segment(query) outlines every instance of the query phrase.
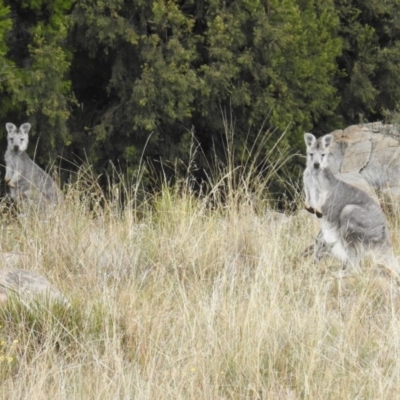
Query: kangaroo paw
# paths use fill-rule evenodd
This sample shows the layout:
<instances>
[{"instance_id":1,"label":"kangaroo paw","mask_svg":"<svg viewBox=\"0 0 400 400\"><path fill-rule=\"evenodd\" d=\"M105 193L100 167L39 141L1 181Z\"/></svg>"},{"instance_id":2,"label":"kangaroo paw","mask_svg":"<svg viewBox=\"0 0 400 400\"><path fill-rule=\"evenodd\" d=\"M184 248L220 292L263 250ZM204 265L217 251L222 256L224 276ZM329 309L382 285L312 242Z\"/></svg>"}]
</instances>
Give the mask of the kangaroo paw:
<instances>
[{"instance_id":1,"label":"kangaroo paw","mask_svg":"<svg viewBox=\"0 0 400 400\"><path fill-rule=\"evenodd\" d=\"M306 211L310 212L310 213L314 214L315 212L314 208L308 205L305 206Z\"/></svg>"},{"instance_id":2,"label":"kangaroo paw","mask_svg":"<svg viewBox=\"0 0 400 400\"><path fill-rule=\"evenodd\" d=\"M316 210L315 213L318 218L322 218L323 215L321 211L320 210Z\"/></svg>"}]
</instances>

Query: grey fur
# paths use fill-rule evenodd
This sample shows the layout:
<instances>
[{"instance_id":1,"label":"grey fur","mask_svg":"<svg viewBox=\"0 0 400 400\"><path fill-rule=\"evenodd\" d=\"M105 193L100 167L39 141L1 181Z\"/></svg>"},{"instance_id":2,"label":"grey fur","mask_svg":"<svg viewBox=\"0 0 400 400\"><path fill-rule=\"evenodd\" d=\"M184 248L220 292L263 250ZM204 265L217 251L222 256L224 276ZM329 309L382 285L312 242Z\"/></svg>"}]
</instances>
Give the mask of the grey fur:
<instances>
[{"instance_id":1,"label":"grey fur","mask_svg":"<svg viewBox=\"0 0 400 400\"><path fill-rule=\"evenodd\" d=\"M311 213L315 213L320 193L317 181L317 174L318 170L313 167L314 159L314 149L316 144L316 140L314 136L310 133L305 133L304 137L307 148L307 163L306 168L303 175L303 179L305 194L305 209Z\"/></svg>"},{"instance_id":2,"label":"grey fur","mask_svg":"<svg viewBox=\"0 0 400 400\"><path fill-rule=\"evenodd\" d=\"M40 206L41 210L49 205L58 203L63 200L63 194L52 178L31 159L26 152L28 146L29 138L28 134L31 127L29 123L22 124L19 129L12 123L6 123L8 146L5 154L6 172L5 180L10 188L10 196L18 202L28 200L33 203Z\"/></svg>"},{"instance_id":3,"label":"grey fur","mask_svg":"<svg viewBox=\"0 0 400 400\"><path fill-rule=\"evenodd\" d=\"M396 275L400 277L400 269L396 259L393 254L387 224L383 213L378 203L366 192L337 178L330 169L330 157L329 148L333 141L333 136L329 134L317 139L311 134L305 134L305 141L307 145L307 167L304 174L304 181L306 188L306 202L307 200L307 192L317 194L310 205L317 216L321 218L321 232L317 240L315 255L318 261L325 251L337 258L346 266L346 270L339 272L338 276L345 276L357 270L361 260L366 253L370 253L378 262L383 264Z\"/></svg>"}]
</instances>

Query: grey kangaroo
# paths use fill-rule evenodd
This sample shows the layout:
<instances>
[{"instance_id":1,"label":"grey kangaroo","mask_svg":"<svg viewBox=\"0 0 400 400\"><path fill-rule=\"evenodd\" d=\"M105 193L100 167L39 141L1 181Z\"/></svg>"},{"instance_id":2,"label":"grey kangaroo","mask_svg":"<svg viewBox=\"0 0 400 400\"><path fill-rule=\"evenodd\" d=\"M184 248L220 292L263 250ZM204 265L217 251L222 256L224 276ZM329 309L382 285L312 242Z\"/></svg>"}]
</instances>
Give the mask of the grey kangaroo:
<instances>
[{"instance_id":1,"label":"grey kangaroo","mask_svg":"<svg viewBox=\"0 0 400 400\"><path fill-rule=\"evenodd\" d=\"M10 196L18 202L28 200L37 204L43 209L50 204L55 204L63 200L63 194L54 181L47 173L36 164L31 159L26 152L28 146L29 138L28 134L32 125L28 123L22 124L19 129L12 123L6 123L8 147L5 154L6 172L5 180L10 189Z\"/></svg>"},{"instance_id":2,"label":"grey kangaroo","mask_svg":"<svg viewBox=\"0 0 400 400\"><path fill-rule=\"evenodd\" d=\"M398 277L400 277L400 268L392 250L389 233L385 217L378 203L366 192L337 178L329 168L329 148L333 141L333 136L329 134L317 139L311 133L306 133L304 137L307 147L307 167L304 173L304 180L306 195L306 209L316 214L321 220L321 231L319 235L325 245L316 247L316 260L320 258L323 247L346 267L336 275L340 278L358 271L361 259L367 254L372 256L377 262L382 264Z\"/></svg>"}]
</instances>

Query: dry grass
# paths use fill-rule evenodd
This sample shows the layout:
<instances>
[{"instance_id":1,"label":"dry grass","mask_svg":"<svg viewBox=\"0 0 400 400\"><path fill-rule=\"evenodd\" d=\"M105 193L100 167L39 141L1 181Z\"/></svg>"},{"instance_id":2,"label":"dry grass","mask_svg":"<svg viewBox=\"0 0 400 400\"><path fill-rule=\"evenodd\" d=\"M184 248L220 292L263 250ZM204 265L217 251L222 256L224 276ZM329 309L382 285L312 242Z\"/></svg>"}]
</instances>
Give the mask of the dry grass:
<instances>
[{"instance_id":1,"label":"dry grass","mask_svg":"<svg viewBox=\"0 0 400 400\"><path fill-rule=\"evenodd\" d=\"M318 231L318 222L304 211L291 216L275 213L269 205L267 186L288 158L282 137L266 156L262 156L268 136L261 130L258 134L259 146L253 145L238 154L234 147L234 125L225 114L226 168L217 161L213 167L214 175L209 178L208 195L194 195L190 177L174 185L164 184L156 194L142 193L139 188L144 167L138 173L136 185L130 185L118 176L111 179L105 197L89 168L82 167L75 182L66 189L66 202L44 221L40 216L12 217L5 206L0 207L0 250L8 256L0 258L0 268L16 262L19 267L43 274L63 292L72 305L67 309L57 304L39 303L29 306L12 297L0 312L0 397L10 399L288 399L396 399L400 394L400 322L397 316L400 305L400 297L393 298L392 282L385 272L367 263L362 275L339 282L331 276L338 267L331 259L317 266L301 255ZM396 254L400 253L396 232L400 232L400 210L394 210L390 219ZM240 169L234 161L238 159L243 160ZM195 164L189 163L188 176Z\"/></svg>"},{"instance_id":2,"label":"dry grass","mask_svg":"<svg viewBox=\"0 0 400 400\"><path fill-rule=\"evenodd\" d=\"M239 184L223 202L197 197L184 185L165 187L156 195L147 195L140 207L127 207L122 211L117 198L106 203L96 185L72 185L68 190L65 205L45 221L33 215L22 218L9 218L4 214L0 227L1 251L25 254L20 260L22 268L42 273L62 291L72 304L70 309L48 305L29 308L12 299L0 313L0 340L4 341L0 355L1 398L26 399L346 399L395 399L400 397L400 300L392 296L392 282L379 267L366 264L362 275L338 282L330 273L339 267L330 259L316 266L311 260L299 256L311 242L318 229L317 221L302 211L292 216L279 215L266 206L261 195L248 194L248 188ZM390 221L394 239L400 228L395 212ZM399 242L394 240L396 254L400 253Z\"/></svg>"}]
</instances>

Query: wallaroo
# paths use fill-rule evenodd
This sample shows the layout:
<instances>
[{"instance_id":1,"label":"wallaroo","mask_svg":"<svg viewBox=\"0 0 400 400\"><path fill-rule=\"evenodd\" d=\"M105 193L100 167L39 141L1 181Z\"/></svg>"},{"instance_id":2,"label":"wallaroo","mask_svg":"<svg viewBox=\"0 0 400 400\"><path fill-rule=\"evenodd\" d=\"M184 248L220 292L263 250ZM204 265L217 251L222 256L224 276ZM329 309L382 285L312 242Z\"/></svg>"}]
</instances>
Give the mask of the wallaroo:
<instances>
[{"instance_id":1,"label":"wallaroo","mask_svg":"<svg viewBox=\"0 0 400 400\"><path fill-rule=\"evenodd\" d=\"M318 261L325 250L340 261L346 268L336 274L340 278L358 271L360 262L365 255L371 255L376 262L382 264L400 278L400 268L392 250L389 233L385 217L379 205L366 191L338 179L332 172L329 165L330 161L329 148L333 142L333 135L328 134L318 139L311 133L306 133L304 137L307 148L307 165L303 175L306 197L305 208L321 219L321 229L319 243L316 247L315 256Z\"/></svg>"},{"instance_id":2,"label":"wallaroo","mask_svg":"<svg viewBox=\"0 0 400 400\"><path fill-rule=\"evenodd\" d=\"M18 128L12 123L6 123L8 147L5 153L6 173L5 180L10 188L10 195L17 203L21 201L29 201L34 204L38 204L42 210L49 204L55 204L63 200L63 194L52 178L31 159L26 152L28 146L29 138L28 134L32 125L25 123Z\"/></svg>"}]
</instances>

